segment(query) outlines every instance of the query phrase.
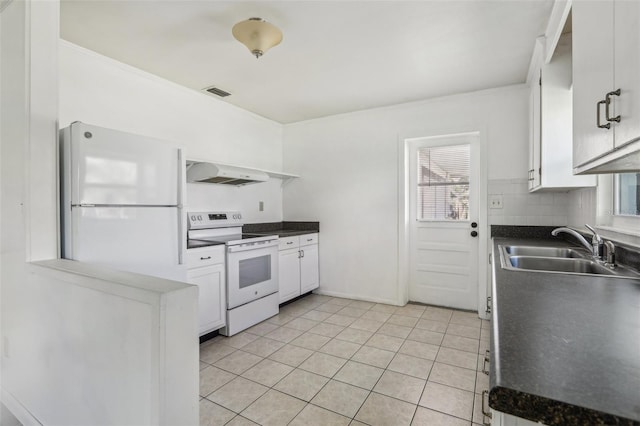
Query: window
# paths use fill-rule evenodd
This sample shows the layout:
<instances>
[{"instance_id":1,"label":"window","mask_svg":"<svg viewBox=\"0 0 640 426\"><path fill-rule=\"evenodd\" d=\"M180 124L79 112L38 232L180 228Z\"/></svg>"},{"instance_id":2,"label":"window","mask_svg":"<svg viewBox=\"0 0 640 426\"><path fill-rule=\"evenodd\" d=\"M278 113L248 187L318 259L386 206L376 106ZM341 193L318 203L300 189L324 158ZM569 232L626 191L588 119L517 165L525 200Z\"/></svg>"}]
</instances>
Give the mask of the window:
<instances>
[{"instance_id":1,"label":"window","mask_svg":"<svg viewBox=\"0 0 640 426\"><path fill-rule=\"evenodd\" d=\"M469 220L469 186L470 164L470 145L456 145L418 148L418 175L417 179L418 203L417 219L422 220Z\"/></svg>"},{"instance_id":2,"label":"window","mask_svg":"<svg viewBox=\"0 0 640 426\"><path fill-rule=\"evenodd\" d=\"M615 182L615 215L622 216L640 216L640 173L627 173L616 175Z\"/></svg>"}]
</instances>

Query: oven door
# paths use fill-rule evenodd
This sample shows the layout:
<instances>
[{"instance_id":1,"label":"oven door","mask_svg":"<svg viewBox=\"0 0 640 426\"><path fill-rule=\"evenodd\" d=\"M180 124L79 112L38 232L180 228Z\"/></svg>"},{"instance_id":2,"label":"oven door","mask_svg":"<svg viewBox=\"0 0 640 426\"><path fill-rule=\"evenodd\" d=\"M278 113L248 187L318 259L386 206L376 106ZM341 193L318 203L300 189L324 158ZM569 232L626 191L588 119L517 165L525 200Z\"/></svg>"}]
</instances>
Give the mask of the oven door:
<instances>
[{"instance_id":1,"label":"oven door","mask_svg":"<svg viewBox=\"0 0 640 426\"><path fill-rule=\"evenodd\" d=\"M278 291L278 240L273 240L235 245L227 247L227 292L228 304L227 309L231 309L274 293Z\"/></svg>"}]
</instances>

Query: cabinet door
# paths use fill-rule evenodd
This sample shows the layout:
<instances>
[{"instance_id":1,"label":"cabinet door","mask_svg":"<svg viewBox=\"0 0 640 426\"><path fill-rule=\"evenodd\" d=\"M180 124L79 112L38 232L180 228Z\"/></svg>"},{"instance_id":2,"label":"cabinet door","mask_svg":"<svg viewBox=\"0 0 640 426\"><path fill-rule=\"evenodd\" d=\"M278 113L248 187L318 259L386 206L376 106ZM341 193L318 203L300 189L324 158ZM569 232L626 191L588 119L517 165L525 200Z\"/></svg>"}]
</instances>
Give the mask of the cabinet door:
<instances>
[{"instance_id":1,"label":"cabinet door","mask_svg":"<svg viewBox=\"0 0 640 426\"><path fill-rule=\"evenodd\" d=\"M199 310L198 314L199 322L199 334L202 335L225 326L226 322L226 301L225 272L224 263L210 266L188 270L188 282L199 286L199 295L198 302Z\"/></svg>"},{"instance_id":2,"label":"cabinet door","mask_svg":"<svg viewBox=\"0 0 640 426\"><path fill-rule=\"evenodd\" d=\"M621 95L612 97L615 115L621 115L621 122L612 124L615 128L615 147L617 148L636 138L640 137L640 40L640 1L615 1L614 6L615 22L614 39L615 45L614 49L615 63L614 89L621 89Z\"/></svg>"},{"instance_id":3,"label":"cabinet door","mask_svg":"<svg viewBox=\"0 0 640 426\"><path fill-rule=\"evenodd\" d=\"M300 295L300 253L298 249L288 249L279 252L279 299L280 303L284 302Z\"/></svg>"},{"instance_id":4,"label":"cabinet door","mask_svg":"<svg viewBox=\"0 0 640 426\"><path fill-rule=\"evenodd\" d=\"M301 247L302 256L300 259L300 279L301 285L300 292L303 294L319 287L319 265L318 244Z\"/></svg>"},{"instance_id":5,"label":"cabinet door","mask_svg":"<svg viewBox=\"0 0 640 426\"><path fill-rule=\"evenodd\" d=\"M577 167L613 149L613 129L597 128L597 113L600 113L601 124L607 123L603 104L598 112L598 101L604 100L607 93L613 90L613 3L606 1L577 1L572 3L573 72L573 166Z\"/></svg>"}]
</instances>

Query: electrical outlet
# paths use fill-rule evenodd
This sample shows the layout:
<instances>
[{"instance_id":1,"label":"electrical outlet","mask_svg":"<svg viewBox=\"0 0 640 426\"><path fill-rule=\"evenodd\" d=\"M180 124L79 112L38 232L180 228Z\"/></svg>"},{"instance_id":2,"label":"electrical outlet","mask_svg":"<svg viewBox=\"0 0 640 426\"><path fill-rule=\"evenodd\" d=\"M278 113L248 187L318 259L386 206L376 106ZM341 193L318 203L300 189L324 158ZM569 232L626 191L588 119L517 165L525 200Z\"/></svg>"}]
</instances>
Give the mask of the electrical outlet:
<instances>
[{"instance_id":1,"label":"electrical outlet","mask_svg":"<svg viewBox=\"0 0 640 426\"><path fill-rule=\"evenodd\" d=\"M490 195L489 198L489 208L492 209L502 209L503 207L503 197L500 193L495 195Z\"/></svg>"},{"instance_id":2,"label":"electrical outlet","mask_svg":"<svg viewBox=\"0 0 640 426\"><path fill-rule=\"evenodd\" d=\"M264 203L263 201L259 201L259 211L264 211Z\"/></svg>"}]
</instances>

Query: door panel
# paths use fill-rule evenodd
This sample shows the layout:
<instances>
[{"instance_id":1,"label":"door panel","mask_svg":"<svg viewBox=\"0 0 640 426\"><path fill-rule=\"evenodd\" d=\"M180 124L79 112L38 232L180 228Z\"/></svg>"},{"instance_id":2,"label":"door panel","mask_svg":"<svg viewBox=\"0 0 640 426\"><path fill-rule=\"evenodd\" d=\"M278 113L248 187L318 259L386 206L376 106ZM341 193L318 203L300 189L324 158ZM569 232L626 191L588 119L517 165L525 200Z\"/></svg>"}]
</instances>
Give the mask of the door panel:
<instances>
[{"instance_id":1,"label":"door panel","mask_svg":"<svg viewBox=\"0 0 640 426\"><path fill-rule=\"evenodd\" d=\"M179 149L164 142L150 138L79 123L73 123L71 129L72 146L71 151L71 167L73 187L71 204L116 204L139 205L179 205Z\"/></svg>"},{"instance_id":2,"label":"door panel","mask_svg":"<svg viewBox=\"0 0 640 426\"><path fill-rule=\"evenodd\" d=\"M478 221L479 164L479 136L475 134L467 134L417 139L410 141L408 146L410 166L408 170L410 187L410 245L409 300L429 304L476 310L478 293L478 239L471 236L471 230L479 231L480 227L472 228L470 223ZM420 181L428 174L435 183L428 183L438 188L448 185L453 188L450 177L461 172L455 166L466 163L451 156L467 155L468 173L468 194L458 192L460 185L456 185L456 190L445 192L446 196L431 195L437 203L445 202L444 207L440 206L437 210L444 212L435 220L424 220L424 205L432 205L419 196L428 192L416 190ZM438 157L428 163L428 173L425 173L424 159L420 160L419 150L431 149L437 147L451 147L451 151L444 150L440 158L446 158L438 164ZM455 207L456 200L469 200L464 208ZM450 213L467 210L469 214ZM448 176L439 180L434 175ZM462 154L464 146L467 146L466 154ZM435 217L432 213L427 217Z\"/></svg>"},{"instance_id":3,"label":"door panel","mask_svg":"<svg viewBox=\"0 0 640 426\"><path fill-rule=\"evenodd\" d=\"M319 265L318 244L301 246L302 255L300 262L301 284L301 293L305 293L310 291L319 287Z\"/></svg>"},{"instance_id":4,"label":"door panel","mask_svg":"<svg viewBox=\"0 0 640 426\"><path fill-rule=\"evenodd\" d=\"M192 269L188 271L187 283L198 285L199 289L198 302L198 322L199 336L214 330L218 329L224 326L226 321L226 310L224 307L226 304L225 287L224 264L219 264L200 268Z\"/></svg>"},{"instance_id":5,"label":"door panel","mask_svg":"<svg viewBox=\"0 0 640 426\"><path fill-rule=\"evenodd\" d=\"M299 250L296 248L292 249L279 251L279 302L282 303L300 295L300 269Z\"/></svg>"}]
</instances>

